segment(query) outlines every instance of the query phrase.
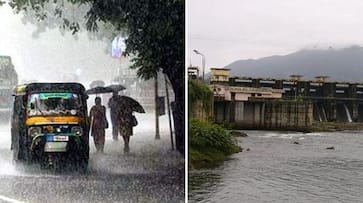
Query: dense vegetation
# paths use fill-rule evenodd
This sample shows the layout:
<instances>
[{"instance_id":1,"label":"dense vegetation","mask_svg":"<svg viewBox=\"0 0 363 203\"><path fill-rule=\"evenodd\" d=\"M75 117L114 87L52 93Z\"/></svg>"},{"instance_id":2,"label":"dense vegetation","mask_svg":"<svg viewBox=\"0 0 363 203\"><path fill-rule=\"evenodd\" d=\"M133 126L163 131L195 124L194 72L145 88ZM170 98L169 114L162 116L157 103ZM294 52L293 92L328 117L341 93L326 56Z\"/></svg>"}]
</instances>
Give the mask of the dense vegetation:
<instances>
[{"instance_id":1,"label":"dense vegetation","mask_svg":"<svg viewBox=\"0 0 363 203\"><path fill-rule=\"evenodd\" d=\"M239 148L236 141L226 129L216 124L212 124L211 120L205 121L198 120L199 118L195 116L196 113L199 109L198 103L202 103L205 111L209 111L213 102L213 94L211 90L207 85L197 81L190 80L188 83L188 100L189 128L188 132L189 142L189 167L198 168L213 165L219 161L225 160L228 155L238 152Z\"/></svg>"},{"instance_id":2,"label":"dense vegetation","mask_svg":"<svg viewBox=\"0 0 363 203\"><path fill-rule=\"evenodd\" d=\"M196 107L197 101L201 101L205 110L206 110L208 115L211 112L209 112L212 102L213 102L212 97L213 97L212 92L208 86L202 83L196 82L198 81L189 80L188 83L188 104L189 118L191 118Z\"/></svg>"},{"instance_id":3,"label":"dense vegetation","mask_svg":"<svg viewBox=\"0 0 363 203\"><path fill-rule=\"evenodd\" d=\"M227 156L240 151L235 139L231 136L229 132L222 127L218 125L207 122L195 120L189 120L189 166L195 168L211 165L209 164L215 164L215 162L225 160Z\"/></svg>"}]
</instances>

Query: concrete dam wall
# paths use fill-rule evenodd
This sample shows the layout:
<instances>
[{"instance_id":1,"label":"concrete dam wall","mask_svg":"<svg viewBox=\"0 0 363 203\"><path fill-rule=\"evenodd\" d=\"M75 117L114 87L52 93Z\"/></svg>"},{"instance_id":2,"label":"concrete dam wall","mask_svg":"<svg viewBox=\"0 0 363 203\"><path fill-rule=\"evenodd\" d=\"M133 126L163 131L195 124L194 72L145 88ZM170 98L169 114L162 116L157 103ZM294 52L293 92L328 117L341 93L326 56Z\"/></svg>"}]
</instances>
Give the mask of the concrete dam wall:
<instances>
[{"instance_id":1,"label":"concrete dam wall","mask_svg":"<svg viewBox=\"0 0 363 203\"><path fill-rule=\"evenodd\" d=\"M264 101L262 102L216 102L214 107L215 115L215 121L218 123L232 123L236 128L245 129L288 130L299 130L304 131L311 128L313 120L313 104L309 102L287 101Z\"/></svg>"}]
</instances>

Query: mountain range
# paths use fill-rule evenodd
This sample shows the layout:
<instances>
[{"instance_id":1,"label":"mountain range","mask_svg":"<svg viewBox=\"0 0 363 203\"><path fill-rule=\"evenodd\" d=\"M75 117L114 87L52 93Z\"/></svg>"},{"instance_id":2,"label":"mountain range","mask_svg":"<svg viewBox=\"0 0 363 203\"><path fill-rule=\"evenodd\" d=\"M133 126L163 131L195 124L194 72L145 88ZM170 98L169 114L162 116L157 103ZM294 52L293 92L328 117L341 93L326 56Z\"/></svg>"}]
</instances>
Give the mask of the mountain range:
<instances>
[{"instance_id":1,"label":"mountain range","mask_svg":"<svg viewBox=\"0 0 363 203\"><path fill-rule=\"evenodd\" d=\"M327 49L306 49L282 56L272 56L256 59L238 60L224 67L231 69L231 76L248 77L277 78L288 79L291 74L303 75L303 80L312 80L317 76L330 76L329 81L363 82L363 47L357 46L346 47L348 48L335 49L331 48Z\"/></svg>"}]
</instances>

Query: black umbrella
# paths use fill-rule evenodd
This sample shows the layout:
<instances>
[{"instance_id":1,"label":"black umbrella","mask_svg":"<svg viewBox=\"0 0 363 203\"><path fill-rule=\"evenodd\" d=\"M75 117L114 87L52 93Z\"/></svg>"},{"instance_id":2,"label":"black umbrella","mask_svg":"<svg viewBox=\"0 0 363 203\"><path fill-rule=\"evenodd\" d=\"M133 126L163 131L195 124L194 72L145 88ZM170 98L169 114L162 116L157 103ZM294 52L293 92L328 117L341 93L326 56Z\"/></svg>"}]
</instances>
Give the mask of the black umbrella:
<instances>
[{"instance_id":1,"label":"black umbrella","mask_svg":"<svg viewBox=\"0 0 363 203\"><path fill-rule=\"evenodd\" d=\"M116 92L118 92L122 90L127 89L123 86L118 84L112 84L114 85L105 86L111 88Z\"/></svg>"},{"instance_id":2,"label":"black umbrella","mask_svg":"<svg viewBox=\"0 0 363 203\"><path fill-rule=\"evenodd\" d=\"M120 102L124 102L129 105L132 109L132 111L134 111L140 113L145 113L145 111L141 104L139 102L132 98L127 96L119 96L119 98Z\"/></svg>"},{"instance_id":3,"label":"black umbrella","mask_svg":"<svg viewBox=\"0 0 363 203\"><path fill-rule=\"evenodd\" d=\"M115 90L110 87L104 87L98 86L87 90L86 93L86 94L90 95L91 94L99 94L106 93L110 93L114 91Z\"/></svg>"}]
</instances>

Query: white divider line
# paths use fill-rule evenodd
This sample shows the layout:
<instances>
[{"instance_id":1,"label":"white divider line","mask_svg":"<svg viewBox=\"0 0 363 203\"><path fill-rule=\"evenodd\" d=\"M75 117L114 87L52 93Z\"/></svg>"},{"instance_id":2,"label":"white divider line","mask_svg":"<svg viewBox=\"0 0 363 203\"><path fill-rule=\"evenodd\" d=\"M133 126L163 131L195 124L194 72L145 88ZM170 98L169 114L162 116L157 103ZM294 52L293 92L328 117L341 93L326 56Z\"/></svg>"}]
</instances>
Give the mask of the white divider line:
<instances>
[{"instance_id":1,"label":"white divider line","mask_svg":"<svg viewBox=\"0 0 363 203\"><path fill-rule=\"evenodd\" d=\"M16 200L2 195L0 195L0 200L3 200L7 202L14 203L24 203L26 202Z\"/></svg>"}]
</instances>

